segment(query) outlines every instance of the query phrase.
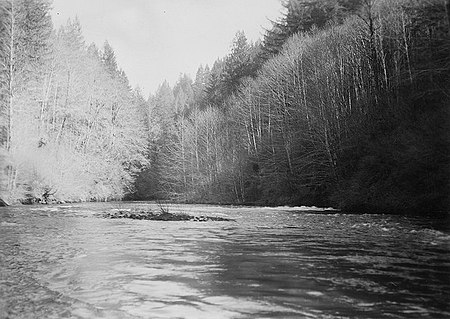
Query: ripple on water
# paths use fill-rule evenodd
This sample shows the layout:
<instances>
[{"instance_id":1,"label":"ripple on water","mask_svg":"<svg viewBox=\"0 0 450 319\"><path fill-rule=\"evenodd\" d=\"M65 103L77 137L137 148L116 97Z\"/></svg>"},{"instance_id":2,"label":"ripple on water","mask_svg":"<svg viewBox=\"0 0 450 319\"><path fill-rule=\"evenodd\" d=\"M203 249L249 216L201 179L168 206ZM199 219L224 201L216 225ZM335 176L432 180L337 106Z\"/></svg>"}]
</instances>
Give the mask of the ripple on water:
<instances>
[{"instance_id":1,"label":"ripple on water","mask_svg":"<svg viewBox=\"0 0 450 319\"><path fill-rule=\"evenodd\" d=\"M434 229L429 221L395 216L300 212L294 209L184 205L170 206L173 211L223 216L235 219L235 223L153 222L129 220L109 220L96 217L95 213L117 208L116 204L103 203L41 207L5 208L0 213L0 314L5 313L10 319L31 317L54 318L272 318L374 318L385 317L416 318L420 317L449 318L450 264L450 234L442 229ZM120 209L158 209L157 205L144 203L121 204Z\"/></svg>"}]
</instances>

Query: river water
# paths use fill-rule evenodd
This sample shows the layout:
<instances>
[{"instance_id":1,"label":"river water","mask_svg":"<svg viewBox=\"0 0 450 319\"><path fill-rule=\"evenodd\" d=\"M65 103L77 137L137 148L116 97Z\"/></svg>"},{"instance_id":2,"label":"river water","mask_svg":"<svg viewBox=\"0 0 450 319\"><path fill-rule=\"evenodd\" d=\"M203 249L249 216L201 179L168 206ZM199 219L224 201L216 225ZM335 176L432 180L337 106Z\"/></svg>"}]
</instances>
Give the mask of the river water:
<instances>
[{"instance_id":1,"label":"river water","mask_svg":"<svg viewBox=\"0 0 450 319\"><path fill-rule=\"evenodd\" d=\"M91 203L86 204L0 208L0 318L450 318L450 234L448 221L384 215L348 215L331 211L315 212L297 208L264 208L175 205L168 206L169 211L234 218L234 222L155 221L101 218L95 213L120 209L158 209L157 205L150 203Z\"/></svg>"}]
</instances>

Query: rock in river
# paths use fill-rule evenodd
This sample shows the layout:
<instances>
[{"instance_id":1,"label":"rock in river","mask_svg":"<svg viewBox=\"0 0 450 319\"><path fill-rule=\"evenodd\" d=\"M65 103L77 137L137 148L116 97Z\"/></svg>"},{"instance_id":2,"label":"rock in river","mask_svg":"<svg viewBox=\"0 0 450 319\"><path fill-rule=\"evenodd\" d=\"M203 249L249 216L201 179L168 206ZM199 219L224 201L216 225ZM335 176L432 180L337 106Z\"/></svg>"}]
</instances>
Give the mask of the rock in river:
<instances>
[{"instance_id":1,"label":"rock in river","mask_svg":"<svg viewBox=\"0 0 450 319\"><path fill-rule=\"evenodd\" d=\"M144 220L163 221L192 221L196 222L217 221L234 221L234 220L226 218L214 216L203 216L205 215L196 216L185 214L177 214L171 213L164 211L160 212L144 211L119 210L115 210L108 212L103 212L100 217L114 219L123 218Z\"/></svg>"}]
</instances>

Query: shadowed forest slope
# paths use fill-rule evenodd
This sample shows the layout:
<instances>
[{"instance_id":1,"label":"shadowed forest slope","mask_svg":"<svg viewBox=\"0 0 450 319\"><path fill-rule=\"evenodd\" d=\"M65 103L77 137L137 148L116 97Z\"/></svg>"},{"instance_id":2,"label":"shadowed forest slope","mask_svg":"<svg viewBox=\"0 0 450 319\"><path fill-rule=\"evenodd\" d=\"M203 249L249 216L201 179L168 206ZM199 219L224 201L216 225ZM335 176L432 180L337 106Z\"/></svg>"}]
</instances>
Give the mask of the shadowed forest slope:
<instances>
[{"instance_id":1,"label":"shadowed forest slope","mask_svg":"<svg viewBox=\"0 0 450 319\"><path fill-rule=\"evenodd\" d=\"M237 33L228 55L216 61L212 67L200 66L194 80L182 75L173 88L165 82L149 100L150 166L138 177L135 198L164 198L206 202L333 205L351 211L401 212L410 211L432 212L446 210L448 206L449 96L450 50L448 2L436 0L426 2L409 0L387 1L314 1L292 0L285 3L286 11L260 43L249 43L242 32Z\"/></svg>"}]
</instances>

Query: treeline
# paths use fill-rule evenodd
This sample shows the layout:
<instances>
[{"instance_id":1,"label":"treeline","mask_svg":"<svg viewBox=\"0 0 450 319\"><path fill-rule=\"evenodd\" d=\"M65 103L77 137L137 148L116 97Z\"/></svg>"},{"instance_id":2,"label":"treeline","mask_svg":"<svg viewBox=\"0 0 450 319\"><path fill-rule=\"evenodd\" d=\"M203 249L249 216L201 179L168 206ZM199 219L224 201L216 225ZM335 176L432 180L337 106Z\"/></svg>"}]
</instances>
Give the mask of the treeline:
<instances>
[{"instance_id":1,"label":"treeline","mask_svg":"<svg viewBox=\"0 0 450 319\"><path fill-rule=\"evenodd\" d=\"M292 0L285 3L286 13L266 34L262 43L249 44L243 33L238 33L227 56L216 61L212 67L200 67L194 80L183 75L173 87L164 82L149 100L147 115L150 166L139 175L132 198L146 199L165 198L191 201L270 204L303 204L330 205L353 211L400 212L411 211L431 212L448 209L449 174L450 36L448 0L421 1L411 0Z\"/></svg>"},{"instance_id":2,"label":"treeline","mask_svg":"<svg viewBox=\"0 0 450 319\"><path fill-rule=\"evenodd\" d=\"M8 201L35 202L121 199L133 187L134 177L141 167L146 164L147 135L143 116L146 104L138 90L132 90L125 74L117 65L113 48L106 42L102 49L86 45L83 38L81 27L76 18L58 30L54 30L50 15L50 0L0 0L0 179L0 197Z\"/></svg>"},{"instance_id":3,"label":"treeline","mask_svg":"<svg viewBox=\"0 0 450 319\"><path fill-rule=\"evenodd\" d=\"M46 0L0 0L0 198L10 201L36 202L122 199L173 199L197 202L322 205L330 205L352 211L397 212L435 212L449 209L449 153L450 51L449 0L292 0L284 2L286 12L266 33L261 42L249 43L242 32L237 33L228 55L209 66L200 66L194 80L183 74L173 87L165 83L145 102L138 89L132 90L125 74L117 64L113 50L107 42L101 49L84 44L80 23L76 19L54 31L49 13L51 3Z\"/></svg>"}]
</instances>

